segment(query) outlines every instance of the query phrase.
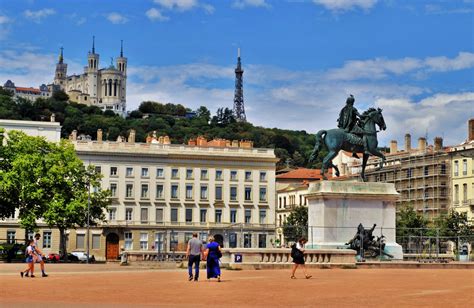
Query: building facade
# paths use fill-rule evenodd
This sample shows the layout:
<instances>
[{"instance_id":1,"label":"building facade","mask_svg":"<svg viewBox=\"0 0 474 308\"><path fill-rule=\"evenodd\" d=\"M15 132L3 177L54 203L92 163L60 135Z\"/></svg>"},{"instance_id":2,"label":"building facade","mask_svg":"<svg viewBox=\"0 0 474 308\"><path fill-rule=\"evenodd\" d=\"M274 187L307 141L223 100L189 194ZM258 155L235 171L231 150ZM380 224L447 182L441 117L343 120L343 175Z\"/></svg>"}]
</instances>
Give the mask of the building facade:
<instances>
[{"instance_id":1,"label":"building facade","mask_svg":"<svg viewBox=\"0 0 474 308\"><path fill-rule=\"evenodd\" d=\"M25 87L17 87L11 80L7 80L4 85L3 88L12 92L14 96L15 97L19 97L30 100L30 101L34 101L38 98L48 98L51 96L51 92L48 87L44 84L40 85L39 88Z\"/></svg>"},{"instance_id":2,"label":"building facade","mask_svg":"<svg viewBox=\"0 0 474 308\"><path fill-rule=\"evenodd\" d=\"M30 136L35 136L44 137L47 141L54 142L59 142L61 134L61 127L59 122L55 122L55 118L56 117L52 116L49 122L34 121L12 120L8 120L0 119L0 128L3 128L5 131L5 136L8 136L8 132L14 130L21 131Z\"/></svg>"},{"instance_id":3,"label":"building facade","mask_svg":"<svg viewBox=\"0 0 474 308\"><path fill-rule=\"evenodd\" d=\"M470 224L474 225L474 119L470 119L468 124L469 130L468 139L459 145L451 147L450 152L452 169L451 174L452 179L451 183L452 199L452 209L460 213L466 213Z\"/></svg>"},{"instance_id":4,"label":"building facade","mask_svg":"<svg viewBox=\"0 0 474 308\"><path fill-rule=\"evenodd\" d=\"M48 86L51 92L57 90L62 90L68 94L71 101L88 105L96 106L104 110L111 110L118 114L126 115L126 96L127 64L127 58L123 56L123 44L121 47L120 55L116 59L115 67L112 61L109 66L104 68L100 68L100 56L95 50L95 42L93 41L92 49L88 54L87 61L87 65L84 69L84 73L80 75L67 75L67 64L64 62L63 49L61 48L60 56L56 65L55 75L53 83Z\"/></svg>"}]
</instances>

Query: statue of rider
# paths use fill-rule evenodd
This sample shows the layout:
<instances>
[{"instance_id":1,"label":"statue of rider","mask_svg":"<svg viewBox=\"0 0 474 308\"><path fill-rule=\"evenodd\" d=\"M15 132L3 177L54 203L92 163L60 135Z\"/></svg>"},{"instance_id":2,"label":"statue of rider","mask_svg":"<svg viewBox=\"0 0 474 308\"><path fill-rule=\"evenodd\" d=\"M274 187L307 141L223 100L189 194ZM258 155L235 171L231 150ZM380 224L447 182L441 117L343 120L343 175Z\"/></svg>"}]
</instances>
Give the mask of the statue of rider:
<instances>
[{"instance_id":1,"label":"statue of rider","mask_svg":"<svg viewBox=\"0 0 474 308\"><path fill-rule=\"evenodd\" d=\"M364 117L360 114L354 106L355 99L352 94L346 99L346 105L340 112L338 120L338 128L344 129L345 132L357 135L357 136L362 137L363 141L364 153L369 154L365 131L358 125L359 121L363 120ZM359 158L355 152L352 153L355 158Z\"/></svg>"}]
</instances>

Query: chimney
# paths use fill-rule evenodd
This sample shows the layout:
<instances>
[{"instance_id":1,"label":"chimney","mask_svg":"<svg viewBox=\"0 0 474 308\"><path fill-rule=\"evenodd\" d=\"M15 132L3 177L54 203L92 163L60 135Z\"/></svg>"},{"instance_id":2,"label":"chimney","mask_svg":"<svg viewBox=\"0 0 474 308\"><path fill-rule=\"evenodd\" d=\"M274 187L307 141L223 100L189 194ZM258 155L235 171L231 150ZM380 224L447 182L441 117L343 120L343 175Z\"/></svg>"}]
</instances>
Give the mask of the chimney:
<instances>
[{"instance_id":1,"label":"chimney","mask_svg":"<svg viewBox=\"0 0 474 308\"><path fill-rule=\"evenodd\" d=\"M469 118L468 125L468 141L474 140L474 118L470 119Z\"/></svg>"},{"instance_id":2,"label":"chimney","mask_svg":"<svg viewBox=\"0 0 474 308\"><path fill-rule=\"evenodd\" d=\"M102 129L98 129L97 132L97 141L98 143L102 143L103 139L103 134Z\"/></svg>"},{"instance_id":3,"label":"chimney","mask_svg":"<svg viewBox=\"0 0 474 308\"><path fill-rule=\"evenodd\" d=\"M411 150L411 135L407 133L405 136L405 150L406 152L410 152Z\"/></svg>"},{"instance_id":4,"label":"chimney","mask_svg":"<svg viewBox=\"0 0 474 308\"><path fill-rule=\"evenodd\" d=\"M50 122L55 122L55 115L56 114L52 113L50 118Z\"/></svg>"},{"instance_id":5,"label":"chimney","mask_svg":"<svg viewBox=\"0 0 474 308\"><path fill-rule=\"evenodd\" d=\"M165 135L164 137L163 135L163 144L171 144L171 142L169 136Z\"/></svg>"},{"instance_id":6,"label":"chimney","mask_svg":"<svg viewBox=\"0 0 474 308\"><path fill-rule=\"evenodd\" d=\"M134 129L131 129L129 135L128 142L131 143L135 143L135 135L136 133Z\"/></svg>"},{"instance_id":7,"label":"chimney","mask_svg":"<svg viewBox=\"0 0 474 308\"><path fill-rule=\"evenodd\" d=\"M443 139L440 137L435 137L434 140L434 150L437 151L441 151L443 147Z\"/></svg>"},{"instance_id":8,"label":"chimney","mask_svg":"<svg viewBox=\"0 0 474 308\"><path fill-rule=\"evenodd\" d=\"M74 141L78 140L77 139L77 130L73 130L69 137L69 140Z\"/></svg>"},{"instance_id":9,"label":"chimney","mask_svg":"<svg viewBox=\"0 0 474 308\"><path fill-rule=\"evenodd\" d=\"M426 138L422 137L421 136L418 140L418 151L425 152L426 150Z\"/></svg>"},{"instance_id":10,"label":"chimney","mask_svg":"<svg viewBox=\"0 0 474 308\"><path fill-rule=\"evenodd\" d=\"M395 140L391 140L390 143L390 154L396 154L398 150L397 147L397 141Z\"/></svg>"}]
</instances>

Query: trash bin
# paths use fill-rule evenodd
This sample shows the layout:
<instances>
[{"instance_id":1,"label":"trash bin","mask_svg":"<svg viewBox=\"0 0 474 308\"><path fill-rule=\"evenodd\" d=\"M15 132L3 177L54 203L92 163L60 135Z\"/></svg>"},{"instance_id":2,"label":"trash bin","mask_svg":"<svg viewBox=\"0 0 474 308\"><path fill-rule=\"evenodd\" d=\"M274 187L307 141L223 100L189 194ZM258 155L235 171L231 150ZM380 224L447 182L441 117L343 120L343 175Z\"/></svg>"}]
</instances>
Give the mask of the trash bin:
<instances>
[{"instance_id":1,"label":"trash bin","mask_svg":"<svg viewBox=\"0 0 474 308\"><path fill-rule=\"evenodd\" d=\"M469 249L468 244L464 243L466 244L461 245L461 247L459 253L459 261L464 262L468 262L469 260Z\"/></svg>"}]
</instances>

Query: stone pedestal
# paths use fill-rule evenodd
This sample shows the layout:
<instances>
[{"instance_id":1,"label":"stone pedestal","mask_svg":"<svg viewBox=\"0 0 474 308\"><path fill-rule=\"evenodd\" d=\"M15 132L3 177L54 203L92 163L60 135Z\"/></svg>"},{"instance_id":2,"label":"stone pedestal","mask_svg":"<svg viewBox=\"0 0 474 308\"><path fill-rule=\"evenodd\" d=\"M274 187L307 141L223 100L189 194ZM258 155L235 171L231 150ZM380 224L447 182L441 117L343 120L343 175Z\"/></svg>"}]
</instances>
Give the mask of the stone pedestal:
<instances>
[{"instance_id":1,"label":"stone pedestal","mask_svg":"<svg viewBox=\"0 0 474 308\"><path fill-rule=\"evenodd\" d=\"M307 197L308 201L308 248L323 249L347 248L346 242L353 238L360 223L367 229L376 224L376 228L373 232L374 236L384 235L386 240L385 252L393 255L395 259L403 259L402 247L395 242L395 223L396 218L395 203L399 195L395 189L394 184L386 183L376 183L341 181L323 181L316 183L311 183Z\"/></svg>"}]
</instances>

